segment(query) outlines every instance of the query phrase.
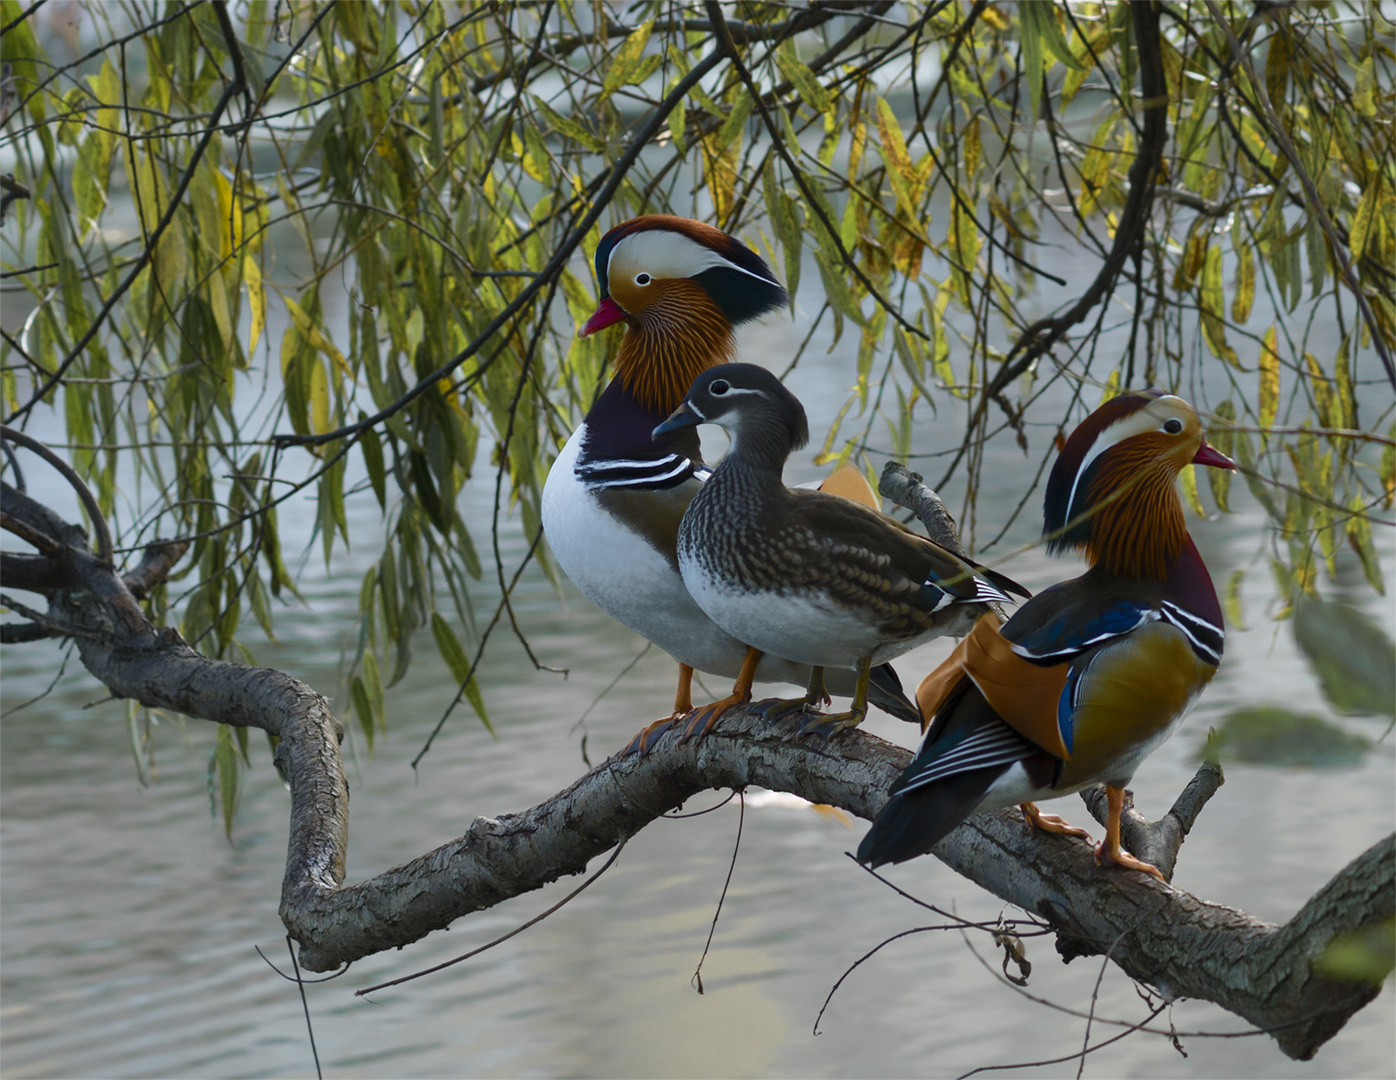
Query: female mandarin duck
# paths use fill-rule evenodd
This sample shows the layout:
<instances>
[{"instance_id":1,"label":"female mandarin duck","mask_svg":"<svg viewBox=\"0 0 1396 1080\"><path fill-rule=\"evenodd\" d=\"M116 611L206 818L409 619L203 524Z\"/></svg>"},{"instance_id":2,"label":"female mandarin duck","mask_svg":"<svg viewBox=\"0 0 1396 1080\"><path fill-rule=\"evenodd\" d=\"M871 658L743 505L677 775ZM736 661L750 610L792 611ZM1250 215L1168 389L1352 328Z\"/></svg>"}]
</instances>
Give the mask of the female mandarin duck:
<instances>
[{"instance_id":1,"label":"female mandarin duck","mask_svg":"<svg viewBox=\"0 0 1396 1080\"><path fill-rule=\"evenodd\" d=\"M857 859L873 867L922 855L970 814L1021 804L1028 820L1050 831L1087 835L1055 817L1038 813L1031 800L1065 795L1101 781L1107 785L1109 813L1106 839L1096 852L1097 859L1163 877L1157 869L1121 850L1119 833L1123 791L1141 761L1177 727L1217 669L1223 649L1222 615L1209 574L1187 530L1174 480L1189 462L1234 470L1235 463L1206 444L1197 414L1187 402L1159 390L1117 395L1087 418L1068 439L1050 474L1044 505L1048 552L1083 549L1090 567L1084 575L1041 592L1001 627L987 617L920 686L917 699L929 727L915 759L891 788L891 797L858 849Z\"/></svg>"},{"instance_id":2,"label":"female mandarin duck","mask_svg":"<svg viewBox=\"0 0 1396 1080\"><path fill-rule=\"evenodd\" d=\"M935 636L966 631L991 601L1008 601L1007 591L1030 595L1006 577L967 561L865 506L818 491L786 488L781 475L788 455L808 440L807 420L800 402L766 369L745 363L711 367L696 379L683 404L654 433L660 439L702 423L717 423L731 433L732 447L689 505L678 535L678 560L684 583L700 607L724 630L768 654L783 656L814 668L807 698L780 704L807 712L802 729L832 734L863 720L870 669ZM810 712L822 699L823 668L855 669L858 682L851 711L825 717Z\"/></svg>"},{"instance_id":3,"label":"female mandarin duck","mask_svg":"<svg viewBox=\"0 0 1396 1080\"><path fill-rule=\"evenodd\" d=\"M704 733L726 707L749 699L753 679L806 684L809 669L778 657L763 657L715 625L687 593L679 573L675 544L684 511L711 471L703 465L696 431L680 431L652 440L651 431L679 404L692 381L707 368L731 359L735 352L734 327L785 305L789 297L762 259L739 241L711 226L678 217L649 214L609 230L596 249L595 262L602 300L578 333L585 336L622 321L628 325L616 359L616 374L556 459L543 489L542 518L550 546L560 566L591 601L680 661L680 673L673 714L646 727L628 749L643 752L670 724L692 714L685 736ZM874 673L873 702L903 719L918 723L921 717L889 667ZM701 710L692 710L691 681L694 668L738 680L731 696ZM850 695L855 687L851 675L833 689Z\"/></svg>"}]
</instances>

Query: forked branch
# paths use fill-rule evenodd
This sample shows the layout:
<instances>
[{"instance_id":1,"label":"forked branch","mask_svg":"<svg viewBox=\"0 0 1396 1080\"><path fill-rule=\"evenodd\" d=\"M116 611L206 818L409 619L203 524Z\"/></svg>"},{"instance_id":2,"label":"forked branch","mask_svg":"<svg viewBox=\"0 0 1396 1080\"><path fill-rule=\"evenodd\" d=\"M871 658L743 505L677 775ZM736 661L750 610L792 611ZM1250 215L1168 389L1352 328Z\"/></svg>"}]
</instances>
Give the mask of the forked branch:
<instances>
[{"instance_id":1,"label":"forked branch","mask_svg":"<svg viewBox=\"0 0 1396 1080\"><path fill-rule=\"evenodd\" d=\"M292 808L280 913L309 970L324 971L419 939L455 920L585 869L590 861L702 791L759 787L791 793L871 819L909 758L909 751L857 730L829 741L796 738L795 721L772 724L747 711L729 714L707 738L684 746L667 737L645 758L610 759L530 810L474 821L459 839L363 882L344 886L349 799L339 749L342 730L322 696L281 672L202 658L173 631L152 627L124 581L69 532L63 586L49 593L48 617L86 630L76 643L86 667L115 695L210 721L260 728L279 737L276 760L291 786ZM1396 836L1386 839L1351 863L1282 928L1196 898L1142 875L1096 867L1087 842L1029 831L1015 810L973 817L939 844L933 854L987 890L1051 922L1065 956L1104 951L1129 974L1169 995L1210 1000L1269 1031L1290 1057L1308 1058L1380 990L1378 986L1331 981L1314 971L1313 959L1336 937L1392 919L1396 880Z\"/></svg>"}]
</instances>

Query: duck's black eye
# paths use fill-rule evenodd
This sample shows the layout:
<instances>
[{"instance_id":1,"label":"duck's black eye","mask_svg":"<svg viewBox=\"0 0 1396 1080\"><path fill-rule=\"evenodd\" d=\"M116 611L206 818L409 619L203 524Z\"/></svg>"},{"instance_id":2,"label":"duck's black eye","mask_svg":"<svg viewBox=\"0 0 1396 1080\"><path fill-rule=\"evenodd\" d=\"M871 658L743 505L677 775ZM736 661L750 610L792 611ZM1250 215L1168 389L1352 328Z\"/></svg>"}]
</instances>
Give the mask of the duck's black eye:
<instances>
[{"instance_id":1,"label":"duck's black eye","mask_svg":"<svg viewBox=\"0 0 1396 1080\"><path fill-rule=\"evenodd\" d=\"M1164 432L1171 434L1177 434L1182 432L1184 426L1181 420L1174 418L1169 418L1163 425Z\"/></svg>"},{"instance_id":2,"label":"duck's black eye","mask_svg":"<svg viewBox=\"0 0 1396 1080\"><path fill-rule=\"evenodd\" d=\"M636 285L641 286L648 285L652 279L650 275L644 271L635 276L634 280Z\"/></svg>"},{"instance_id":3,"label":"duck's black eye","mask_svg":"<svg viewBox=\"0 0 1396 1080\"><path fill-rule=\"evenodd\" d=\"M717 379L711 383L709 389L711 394L715 396L721 396L726 394L730 388L729 383L721 379Z\"/></svg>"}]
</instances>

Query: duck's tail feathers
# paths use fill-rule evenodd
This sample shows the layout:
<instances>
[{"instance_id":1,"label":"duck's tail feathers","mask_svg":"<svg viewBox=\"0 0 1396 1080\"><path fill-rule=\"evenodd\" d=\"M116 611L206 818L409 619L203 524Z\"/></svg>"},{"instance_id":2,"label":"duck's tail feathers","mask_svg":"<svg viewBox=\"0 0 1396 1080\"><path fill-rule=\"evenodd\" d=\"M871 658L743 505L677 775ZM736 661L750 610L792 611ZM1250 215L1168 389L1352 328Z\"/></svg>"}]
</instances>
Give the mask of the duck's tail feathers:
<instances>
[{"instance_id":1,"label":"duck's tail feathers","mask_svg":"<svg viewBox=\"0 0 1396 1080\"><path fill-rule=\"evenodd\" d=\"M887 863L899 863L929 852L933 846L972 813L995 782L1011 765L1000 764L955 774L928 785L893 796L881 811L859 846L856 855L858 861L874 869Z\"/></svg>"}]
</instances>

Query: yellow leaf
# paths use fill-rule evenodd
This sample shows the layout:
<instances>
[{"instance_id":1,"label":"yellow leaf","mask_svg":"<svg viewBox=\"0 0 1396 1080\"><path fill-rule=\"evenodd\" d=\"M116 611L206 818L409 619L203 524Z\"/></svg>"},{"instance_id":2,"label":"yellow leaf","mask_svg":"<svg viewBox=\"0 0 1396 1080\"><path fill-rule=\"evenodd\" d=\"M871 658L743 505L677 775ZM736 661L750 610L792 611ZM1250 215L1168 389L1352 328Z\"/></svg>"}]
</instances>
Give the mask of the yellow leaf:
<instances>
[{"instance_id":1,"label":"yellow leaf","mask_svg":"<svg viewBox=\"0 0 1396 1080\"><path fill-rule=\"evenodd\" d=\"M249 355L254 351L265 326L266 312L266 297L259 265L250 253L243 256L243 274L248 296L251 320L250 325L248 351Z\"/></svg>"},{"instance_id":2,"label":"yellow leaf","mask_svg":"<svg viewBox=\"0 0 1396 1080\"><path fill-rule=\"evenodd\" d=\"M1259 365L1259 423L1262 428L1269 428L1274 424L1278 409L1280 389L1280 361L1277 350L1277 331L1273 325L1264 336L1261 347Z\"/></svg>"},{"instance_id":3,"label":"yellow leaf","mask_svg":"<svg viewBox=\"0 0 1396 1080\"><path fill-rule=\"evenodd\" d=\"M1383 186L1381 172L1377 171L1364 192L1352 220L1349 239L1351 254L1354 261L1362 258L1374 225L1377 219L1377 207L1380 202L1387 203L1393 200L1381 198ZM1393 207L1387 205L1383 211L1388 214L1393 213Z\"/></svg>"},{"instance_id":4,"label":"yellow leaf","mask_svg":"<svg viewBox=\"0 0 1396 1080\"><path fill-rule=\"evenodd\" d=\"M1221 314L1224 303L1222 284L1222 253L1219 246L1213 244L1207 248L1199 294L1203 335L1213 354L1235 367L1240 367L1239 358L1226 339L1224 319Z\"/></svg>"},{"instance_id":5,"label":"yellow leaf","mask_svg":"<svg viewBox=\"0 0 1396 1080\"><path fill-rule=\"evenodd\" d=\"M1338 426L1347 429L1354 429L1357 425L1357 409L1348 358L1348 339L1345 337L1340 345L1335 362L1336 384L1336 393L1339 410L1337 420Z\"/></svg>"},{"instance_id":6,"label":"yellow leaf","mask_svg":"<svg viewBox=\"0 0 1396 1080\"><path fill-rule=\"evenodd\" d=\"M244 241L241 209L235 198L232 185L220 170L214 169L214 181L219 211L219 247L221 259L227 260L234 250L240 249Z\"/></svg>"},{"instance_id":7,"label":"yellow leaf","mask_svg":"<svg viewBox=\"0 0 1396 1080\"><path fill-rule=\"evenodd\" d=\"M1121 372L1118 366L1112 370L1103 385L1100 399L1097 404L1097 408L1112 399L1119 394L1121 383Z\"/></svg>"},{"instance_id":8,"label":"yellow leaf","mask_svg":"<svg viewBox=\"0 0 1396 1080\"><path fill-rule=\"evenodd\" d=\"M225 353L231 353L231 348L234 340L235 328L233 324L226 284L221 274L213 273L204 281L204 292L214 318ZM232 359L229 355L218 359L228 361Z\"/></svg>"},{"instance_id":9,"label":"yellow leaf","mask_svg":"<svg viewBox=\"0 0 1396 1080\"><path fill-rule=\"evenodd\" d=\"M1373 544L1371 525L1362 495L1357 492L1350 501L1349 506L1352 513L1347 522L1346 531L1349 544L1358 556L1369 584L1380 594L1385 595L1384 581L1380 561Z\"/></svg>"},{"instance_id":10,"label":"yellow leaf","mask_svg":"<svg viewBox=\"0 0 1396 1080\"><path fill-rule=\"evenodd\" d=\"M977 176L982 156L981 128L979 119L976 115L962 132L963 142L963 155L965 174L968 181L972 182Z\"/></svg>"},{"instance_id":11,"label":"yellow leaf","mask_svg":"<svg viewBox=\"0 0 1396 1080\"><path fill-rule=\"evenodd\" d=\"M1249 244L1243 242L1236 244L1237 266L1235 292L1233 296L1231 311L1233 323L1243 324L1247 321L1254 301L1256 280L1256 270L1254 252Z\"/></svg>"},{"instance_id":12,"label":"yellow leaf","mask_svg":"<svg viewBox=\"0 0 1396 1080\"><path fill-rule=\"evenodd\" d=\"M294 325L312 346L332 360L341 373L347 377L352 377L352 371L346 359L329 338L323 334L321 330L299 304L289 297L283 297L288 312Z\"/></svg>"},{"instance_id":13,"label":"yellow leaf","mask_svg":"<svg viewBox=\"0 0 1396 1080\"><path fill-rule=\"evenodd\" d=\"M1198 517L1206 517L1205 512L1199 496L1195 466L1190 463L1183 468L1180 474L1180 479L1185 501Z\"/></svg>"},{"instance_id":14,"label":"yellow leaf","mask_svg":"<svg viewBox=\"0 0 1396 1080\"><path fill-rule=\"evenodd\" d=\"M1396 422L1393 422L1388 431L1388 437L1391 441L1385 447L1382 454L1379 473L1385 495L1383 504L1386 509L1390 509L1396 499Z\"/></svg>"},{"instance_id":15,"label":"yellow leaf","mask_svg":"<svg viewBox=\"0 0 1396 1080\"><path fill-rule=\"evenodd\" d=\"M1236 628L1243 631L1247 629L1244 619L1241 604L1241 587L1246 571L1244 568L1233 572L1228 581L1223 602L1223 608L1229 622Z\"/></svg>"},{"instance_id":16,"label":"yellow leaf","mask_svg":"<svg viewBox=\"0 0 1396 1080\"><path fill-rule=\"evenodd\" d=\"M883 147L883 159L910 184L917 180L916 172L912 164L899 123L891 106L885 99L880 97L877 102L879 132Z\"/></svg>"},{"instance_id":17,"label":"yellow leaf","mask_svg":"<svg viewBox=\"0 0 1396 1080\"><path fill-rule=\"evenodd\" d=\"M325 364L318 359L313 361L310 367L310 404L312 429L318 435L331 430L330 415L329 387Z\"/></svg>"},{"instance_id":18,"label":"yellow leaf","mask_svg":"<svg viewBox=\"0 0 1396 1080\"><path fill-rule=\"evenodd\" d=\"M1322 369L1317 358L1305 351L1305 361L1309 380L1312 387L1315 405L1320 423L1323 427L1329 428L1337 426L1336 412L1334 408L1335 393L1332 382Z\"/></svg>"}]
</instances>

